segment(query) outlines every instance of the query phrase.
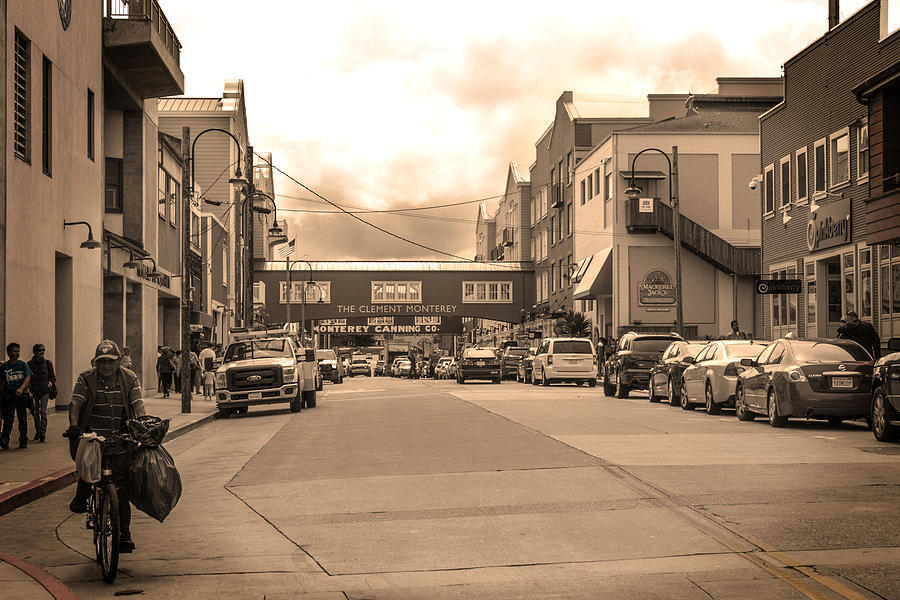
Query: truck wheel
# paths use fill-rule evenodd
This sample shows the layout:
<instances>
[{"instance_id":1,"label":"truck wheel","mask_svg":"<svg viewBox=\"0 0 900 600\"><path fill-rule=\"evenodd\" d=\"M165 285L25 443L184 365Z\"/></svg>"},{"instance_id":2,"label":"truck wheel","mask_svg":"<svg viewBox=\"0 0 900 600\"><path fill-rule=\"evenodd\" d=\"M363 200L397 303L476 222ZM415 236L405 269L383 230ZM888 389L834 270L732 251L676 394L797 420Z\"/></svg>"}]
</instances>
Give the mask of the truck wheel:
<instances>
[{"instance_id":1,"label":"truck wheel","mask_svg":"<svg viewBox=\"0 0 900 600\"><path fill-rule=\"evenodd\" d=\"M338 378L336 382L338 384L342 384L343 382L343 378L342 376Z\"/></svg>"},{"instance_id":2,"label":"truck wheel","mask_svg":"<svg viewBox=\"0 0 900 600\"><path fill-rule=\"evenodd\" d=\"M294 413L300 412L302 407L302 400L299 394L290 400L290 411Z\"/></svg>"},{"instance_id":3,"label":"truck wheel","mask_svg":"<svg viewBox=\"0 0 900 600\"><path fill-rule=\"evenodd\" d=\"M597 386L597 381L595 378L591 378L593 379L588 380L588 386L592 388Z\"/></svg>"},{"instance_id":4,"label":"truck wheel","mask_svg":"<svg viewBox=\"0 0 900 600\"><path fill-rule=\"evenodd\" d=\"M227 418L230 416L231 412L229 408L222 407L218 407L218 418L223 419Z\"/></svg>"},{"instance_id":5,"label":"truck wheel","mask_svg":"<svg viewBox=\"0 0 900 600\"><path fill-rule=\"evenodd\" d=\"M604 395L610 397L614 396L615 392L615 388L609 381L608 374L604 376L603 387Z\"/></svg>"},{"instance_id":6,"label":"truck wheel","mask_svg":"<svg viewBox=\"0 0 900 600\"><path fill-rule=\"evenodd\" d=\"M307 408L312 408L316 406L316 391L314 390L302 391L302 404Z\"/></svg>"}]
</instances>

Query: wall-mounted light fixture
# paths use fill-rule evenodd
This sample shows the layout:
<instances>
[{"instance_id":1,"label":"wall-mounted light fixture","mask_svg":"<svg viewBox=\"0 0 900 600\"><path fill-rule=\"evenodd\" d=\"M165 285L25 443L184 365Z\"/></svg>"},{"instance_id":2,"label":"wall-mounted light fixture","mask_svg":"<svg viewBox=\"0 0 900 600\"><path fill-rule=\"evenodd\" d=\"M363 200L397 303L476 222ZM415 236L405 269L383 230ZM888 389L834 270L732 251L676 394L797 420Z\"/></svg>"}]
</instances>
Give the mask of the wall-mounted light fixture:
<instances>
[{"instance_id":1,"label":"wall-mounted light fixture","mask_svg":"<svg viewBox=\"0 0 900 600\"><path fill-rule=\"evenodd\" d=\"M70 222L64 220L64 229L70 226L79 225L85 225L88 229L88 238L80 244L80 248L91 249L98 249L103 245L98 241L94 240L92 233L92 227L87 221L76 221Z\"/></svg>"}]
</instances>

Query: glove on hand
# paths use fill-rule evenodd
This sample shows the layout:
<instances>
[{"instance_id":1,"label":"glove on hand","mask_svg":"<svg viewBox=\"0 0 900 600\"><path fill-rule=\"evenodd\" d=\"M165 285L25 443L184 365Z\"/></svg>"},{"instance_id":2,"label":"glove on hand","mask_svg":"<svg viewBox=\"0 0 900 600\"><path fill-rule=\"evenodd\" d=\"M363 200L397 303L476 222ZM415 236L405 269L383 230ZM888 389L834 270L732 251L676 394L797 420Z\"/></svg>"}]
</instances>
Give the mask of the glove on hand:
<instances>
[{"instance_id":1,"label":"glove on hand","mask_svg":"<svg viewBox=\"0 0 900 600\"><path fill-rule=\"evenodd\" d=\"M72 425L63 433L63 437L67 437L71 439L75 439L79 438L82 434L81 428L77 425Z\"/></svg>"}]
</instances>

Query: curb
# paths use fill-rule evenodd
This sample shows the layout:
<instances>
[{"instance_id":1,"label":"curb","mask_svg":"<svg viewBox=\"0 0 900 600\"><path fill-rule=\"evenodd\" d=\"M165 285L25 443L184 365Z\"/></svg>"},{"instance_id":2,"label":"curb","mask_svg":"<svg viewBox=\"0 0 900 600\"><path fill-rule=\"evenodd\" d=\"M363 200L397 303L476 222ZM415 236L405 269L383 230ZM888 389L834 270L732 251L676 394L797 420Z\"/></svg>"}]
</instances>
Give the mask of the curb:
<instances>
[{"instance_id":1,"label":"curb","mask_svg":"<svg viewBox=\"0 0 900 600\"><path fill-rule=\"evenodd\" d=\"M4 493L0 495L0 517L24 505L44 497L75 482L77 478L74 465L37 479ZM217 418L217 413L212 413L167 433L164 442L171 441L187 433L208 423ZM0 554L1 561L4 555Z\"/></svg>"},{"instance_id":2,"label":"curb","mask_svg":"<svg viewBox=\"0 0 900 600\"><path fill-rule=\"evenodd\" d=\"M0 560L19 570L27 575L40 585L56 600L78 600L78 597L60 580L52 574L37 566L0 551Z\"/></svg>"}]
</instances>

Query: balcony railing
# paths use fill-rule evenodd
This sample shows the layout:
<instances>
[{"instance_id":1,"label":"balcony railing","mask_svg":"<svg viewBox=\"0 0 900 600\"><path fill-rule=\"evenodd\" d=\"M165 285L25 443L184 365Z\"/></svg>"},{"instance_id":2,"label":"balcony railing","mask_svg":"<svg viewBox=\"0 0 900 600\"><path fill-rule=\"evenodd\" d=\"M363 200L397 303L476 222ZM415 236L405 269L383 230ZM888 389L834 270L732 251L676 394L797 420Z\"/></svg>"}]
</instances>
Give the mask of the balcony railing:
<instances>
[{"instance_id":1,"label":"balcony railing","mask_svg":"<svg viewBox=\"0 0 900 600\"><path fill-rule=\"evenodd\" d=\"M159 5L158 0L105 0L104 17L113 19L146 20L151 22L172 57L180 68L180 55L181 45L168 20Z\"/></svg>"},{"instance_id":2,"label":"balcony railing","mask_svg":"<svg viewBox=\"0 0 900 600\"><path fill-rule=\"evenodd\" d=\"M759 248L736 247L685 216L680 214L680 233L682 246L707 262L729 274L752 275L759 273L761 264ZM673 209L658 199L654 199L652 212L640 212L639 201L628 198L626 202L626 227L629 233L661 233L673 239Z\"/></svg>"}]
</instances>

